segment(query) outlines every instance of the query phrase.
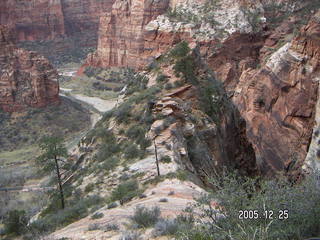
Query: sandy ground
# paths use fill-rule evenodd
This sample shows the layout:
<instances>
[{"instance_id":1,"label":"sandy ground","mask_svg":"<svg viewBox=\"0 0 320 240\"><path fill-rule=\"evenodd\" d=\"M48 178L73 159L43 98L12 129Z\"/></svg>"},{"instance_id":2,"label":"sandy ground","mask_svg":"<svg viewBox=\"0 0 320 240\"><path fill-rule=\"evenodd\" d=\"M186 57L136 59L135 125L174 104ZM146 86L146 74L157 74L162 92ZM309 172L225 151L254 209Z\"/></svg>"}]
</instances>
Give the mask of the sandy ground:
<instances>
[{"instance_id":1,"label":"sandy ground","mask_svg":"<svg viewBox=\"0 0 320 240\"><path fill-rule=\"evenodd\" d=\"M98 110L98 111L103 113L112 109L116 105L117 101L116 99L112 100L104 100L100 98L96 97L91 97L80 94L72 94L73 97L79 100L87 103L91 105Z\"/></svg>"}]
</instances>

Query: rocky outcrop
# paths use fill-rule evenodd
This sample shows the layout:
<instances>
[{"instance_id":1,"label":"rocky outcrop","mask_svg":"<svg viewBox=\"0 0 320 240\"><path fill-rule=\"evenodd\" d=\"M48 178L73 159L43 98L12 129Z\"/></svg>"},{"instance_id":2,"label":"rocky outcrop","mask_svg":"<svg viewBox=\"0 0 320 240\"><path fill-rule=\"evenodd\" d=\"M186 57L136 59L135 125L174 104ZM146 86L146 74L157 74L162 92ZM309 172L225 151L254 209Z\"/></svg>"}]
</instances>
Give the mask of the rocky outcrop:
<instances>
[{"instance_id":1,"label":"rocky outcrop","mask_svg":"<svg viewBox=\"0 0 320 240\"><path fill-rule=\"evenodd\" d=\"M27 107L42 107L52 103L59 103L59 95L58 73L46 59L36 53L17 48L12 41L13 37L9 30L3 26L0 25L0 108L8 112L22 110Z\"/></svg>"},{"instance_id":2,"label":"rocky outcrop","mask_svg":"<svg viewBox=\"0 0 320 240\"><path fill-rule=\"evenodd\" d=\"M233 99L241 114L246 119L247 127L247 135L255 150L257 159L261 169L266 172L271 169L275 171L283 170L292 171L300 169L306 157L310 143L314 123L318 84L319 79L320 27L319 21L312 20L308 25L302 28L298 36L280 48L270 56L269 60L260 69L256 69L249 67L241 73L238 84L236 86Z\"/></svg>"},{"instance_id":3,"label":"rocky outcrop","mask_svg":"<svg viewBox=\"0 0 320 240\"><path fill-rule=\"evenodd\" d=\"M84 33L91 34L95 39L97 36L99 18L103 12L110 10L114 0L60 0L38 0L34 1L24 0L20 1L2 0L0 7L0 24L5 25L10 25L15 29L18 41L41 40L49 40L66 35L71 36L78 33Z\"/></svg>"}]
</instances>

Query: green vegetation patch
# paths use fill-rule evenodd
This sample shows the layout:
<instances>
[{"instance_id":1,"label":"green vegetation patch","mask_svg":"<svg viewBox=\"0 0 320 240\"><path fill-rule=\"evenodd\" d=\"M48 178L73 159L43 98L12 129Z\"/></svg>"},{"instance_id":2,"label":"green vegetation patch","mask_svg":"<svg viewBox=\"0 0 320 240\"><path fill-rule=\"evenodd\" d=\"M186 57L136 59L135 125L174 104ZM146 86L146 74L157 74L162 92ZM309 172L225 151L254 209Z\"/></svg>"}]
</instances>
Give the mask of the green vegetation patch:
<instances>
[{"instance_id":1,"label":"green vegetation patch","mask_svg":"<svg viewBox=\"0 0 320 240\"><path fill-rule=\"evenodd\" d=\"M135 180L131 180L127 181L118 185L112 192L110 200L113 201L120 201L121 204L125 203L129 201L140 194L139 186L137 181Z\"/></svg>"},{"instance_id":2,"label":"green vegetation patch","mask_svg":"<svg viewBox=\"0 0 320 240\"><path fill-rule=\"evenodd\" d=\"M38 143L42 136L47 135L57 135L67 139L84 130L90 126L90 116L88 111L84 109L78 104L71 101L63 97L60 105L54 105L38 109L28 109L27 111L16 117L8 113L0 112L0 147L1 151L6 150L12 150L19 149L23 147ZM2 156L0 152L0 158Z\"/></svg>"}]
</instances>

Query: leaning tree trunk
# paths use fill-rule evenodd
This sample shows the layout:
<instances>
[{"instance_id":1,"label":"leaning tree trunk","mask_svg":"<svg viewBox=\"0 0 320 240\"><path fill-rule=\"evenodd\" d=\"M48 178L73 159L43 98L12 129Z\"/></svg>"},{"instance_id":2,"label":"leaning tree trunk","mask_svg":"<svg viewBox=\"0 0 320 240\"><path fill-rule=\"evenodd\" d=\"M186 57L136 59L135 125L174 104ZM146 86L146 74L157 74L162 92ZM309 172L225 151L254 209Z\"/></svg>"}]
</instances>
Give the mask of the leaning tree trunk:
<instances>
[{"instance_id":1,"label":"leaning tree trunk","mask_svg":"<svg viewBox=\"0 0 320 240\"><path fill-rule=\"evenodd\" d=\"M64 209L65 207L64 196L62 184L60 171L58 162L57 157L56 155L55 158L56 170L58 181L60 193L61 204L61 208Z\"/></svg>"}]
</instances>

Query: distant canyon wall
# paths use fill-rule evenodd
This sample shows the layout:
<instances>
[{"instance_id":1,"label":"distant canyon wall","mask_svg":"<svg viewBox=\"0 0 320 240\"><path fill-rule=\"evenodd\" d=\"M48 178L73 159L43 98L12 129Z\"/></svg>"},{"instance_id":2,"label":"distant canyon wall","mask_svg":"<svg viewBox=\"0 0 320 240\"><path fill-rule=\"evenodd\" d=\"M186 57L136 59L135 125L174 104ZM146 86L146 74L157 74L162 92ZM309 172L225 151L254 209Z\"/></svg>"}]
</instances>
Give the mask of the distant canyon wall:
<instances>
[{"instance_id":1,"label":"distant canyon wall","mask_svg":"<svg viewBox=\"0 0 320 240\"><path fill-rule=\"evenodd\" d=\"M34 52L27 51L16 47L13 41L14 36L9 29L4 26L0 25L0 109L9 112L20 111L25 109L28 107L44 107L50 104L59 104L59 94L58 73L51 65L48 60Z\"/></svg>"},{"instance_id":2,"label":"distant canyon wall","mask_svg":"<svg viewBox=\"0 0 320 240\"><path fill-rule=\"evenodd\" d=\"M0 6L0 24L9 26L15 30L17 41L50 40L64 36L71 36L77 33L83 33L92 34L97 37L97 33L99 24L99 19L102 13L106 11L110 11L114 0L37 0L33 1L27 0L2 0Z\"/></svg>"}]
</instances>

